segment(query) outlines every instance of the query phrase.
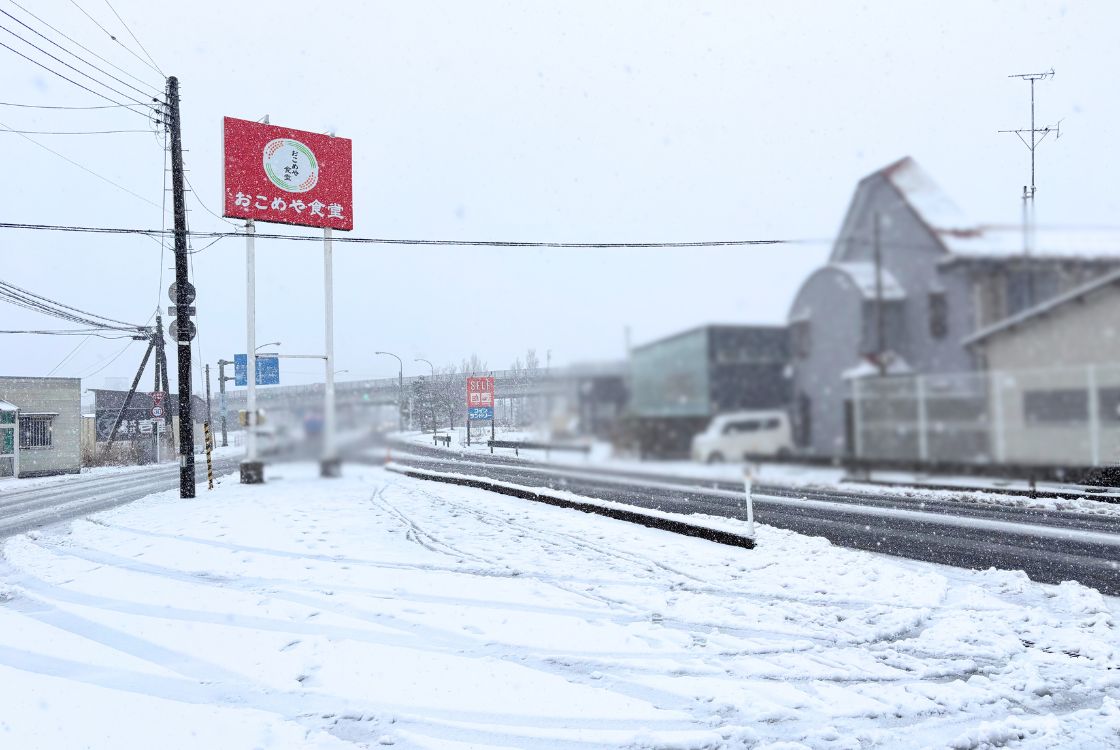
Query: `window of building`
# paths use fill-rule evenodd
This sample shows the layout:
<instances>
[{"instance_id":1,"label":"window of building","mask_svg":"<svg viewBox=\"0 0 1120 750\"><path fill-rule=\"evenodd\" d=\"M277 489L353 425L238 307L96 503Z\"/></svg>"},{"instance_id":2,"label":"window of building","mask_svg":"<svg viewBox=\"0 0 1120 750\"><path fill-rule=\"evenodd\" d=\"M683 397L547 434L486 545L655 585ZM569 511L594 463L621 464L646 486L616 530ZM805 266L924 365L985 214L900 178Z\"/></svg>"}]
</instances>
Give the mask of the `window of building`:
<instances>
[{"instance_id":1,"label":"window of building","mask_svg":"<svg viewBox=\"0 0 1120 750\"><path fill-rule=\"evenodd\" d=\"M1120 422L1120 388L1111 387L1099 388L1098 395L1099 417L1102 422L1107 423L1113 423Z\"/></svg>"},{"instance_id":2,"label":"window of building","mask_svg":"<svg viewBox=\"0 0 1120 750\"><path fill-rule=\"evenodd\" d=\"M53 415L20 415L20 449L50 448L52 444L52 427Z\"/></svg>"},{"instance_id":3,"label":"window of building","mask_svg":"<svg viewBox=\"0 0 1120 750\"><path fill-rule=\"evenodd\" d=\"M1047 423L1051 424L1077 422L1085 422L1088 417L1088 392L1084 389L1033 390L1024 393L1024 416L1028 424Z\"/></svg>"},{"instance_id":4,"label":"window of building","mask_svg":"<svg viewBox=\"0 0 1120 750\"><path fill-rule=\"evenodd\" d=\"M1011 270L1006 277L1006 309L1005 314L1009 316L1014 315L1031 306L1033 297L1032 280L1029 272L1024 270Z\"/></svg>"},{"instance_id":5,"label":"window of building","mask_svg":"<svg viewBox=\"0 0 1120 750\"><path fill-rule=\"evenodd\" d=\"M1014 315L1054 297L1059 293L1060 285L1057 273L1046 269L1031 269L1019 268L1010 270L1006 278L1006 288L1007 316Z\"/></svg>"},{"instance_id":6,"label":"window of building","mask_svg":"<svg viewBox=\"0 0 1120 750\"><path fill-rule=\"evenodd\" d=\"M944 338L948 333L949 326L948 319L948 305L946 293L942 291L930 292L928 299L930 335L936 339Z\"/></svg>"},{"instance_id":7,"label":"window of building","mask_svg":"<svg viewBox=\"0 0 1120 750\"><path fill-rule=\"evenodd\" d=\"M796 424L795 438L798 446L802 447L806 447L810 445L812 437L812 398L805 393L799 393L797 401Z\"/></svg>"},{"instance_id":8,"label":"window of building","mask_svg":"<svg viewBox=\"0 0 1120 750\"><path fill-rule=\"evenodd\" d=\"M896 350L906 341L904 325L904 302L897 300L885 300L881 306L883 320L882 325L883 347L885 351ZM880 344L879 317L880 305L873 299L864 301L862 305L860 354L874 354L879 352Z\"/></svg>"},{"instance_id":9,"label":"window of building","mask_svg":"<svg viewBox=\"0 0 1120 750\"><path fill-rule=\"evenodd\" d=\"M806 358L810 355L811 347L811 334L810 321L807 319L802 319L791 324L790 331L792 347L794 356L800 358Z\"/></svg>"}]
</instances>

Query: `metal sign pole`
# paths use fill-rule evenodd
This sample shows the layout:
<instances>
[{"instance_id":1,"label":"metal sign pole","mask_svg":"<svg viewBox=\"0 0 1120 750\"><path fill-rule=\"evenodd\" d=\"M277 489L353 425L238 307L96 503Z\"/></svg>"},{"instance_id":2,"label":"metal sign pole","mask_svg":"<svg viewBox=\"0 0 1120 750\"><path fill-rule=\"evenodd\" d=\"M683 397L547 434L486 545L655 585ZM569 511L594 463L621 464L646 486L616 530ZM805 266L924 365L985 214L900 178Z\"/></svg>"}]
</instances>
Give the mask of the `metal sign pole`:
<instances>
[{"instance_id":1,"label":"metal sign pole","mask_svg":"<svg viewBox=\"0 0 1120 750\"><path fill-rule=\"evenodd\" d=\"M753 506L753 487L754 473L752 465L748 464L745 468L744 477L744 486L746 502L747 522L747 536L754 541L755 538L755 532Z\"/></svg>"},{"instance_id":2,"label":"metal sign pole","mask_svg":"<svg viewBox=\"0 0 1120 750\"><path fill-rule=\"evenodd\" d=\"M334 477L340 475L340 462L337 454L336 441L335 387L334 382L334 340L332 231L329 227L323 229L324 243L324 292L325 314L325 359L326 371L325 375L324 432L323 453L321 463L321 476Z\"/></svg>"},{"instance_id":3,"label":"metal sign pole","mask_svg":"<svg viewBox=\"0 0 1120 750\"><path fill-rule=\"evenodd\" d=\"M246 444L246 457L241 466L241 483L252 484L263 482L263 464L258 460L257 453L256 355L255 332L255 228L253 220L247 220L246 225L247 315L247 347L246 370L247 395Z\"/></svg>"}]
</instances>

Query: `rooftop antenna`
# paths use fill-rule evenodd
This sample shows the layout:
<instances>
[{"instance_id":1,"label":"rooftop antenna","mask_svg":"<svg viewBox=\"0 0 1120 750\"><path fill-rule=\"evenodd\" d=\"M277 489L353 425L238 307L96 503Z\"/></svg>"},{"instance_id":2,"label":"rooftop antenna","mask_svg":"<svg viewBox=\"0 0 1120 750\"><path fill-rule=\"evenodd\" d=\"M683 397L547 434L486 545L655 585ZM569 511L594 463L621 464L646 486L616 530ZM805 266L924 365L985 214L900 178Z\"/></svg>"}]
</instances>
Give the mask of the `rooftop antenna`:
<instances>
[{"instance_id":1,"label":"rooftop antenna","mask_svg":"<svg viewBox=\"0 0 1120 750\"><path fill-rule=\"evenodd\" d=\"M1031 172L1030 187L1023 187L1024 215L1024 254L1029 256L1033 243L1033 239L1035 207L1034 200L1036 192L1035 175L1035 152L1039 144L1053 131L1056 139L1060 138L1060 120L1055 127L1036 128L1035 109L1035 82L1053 77L1055 73L1053 67L1049 71L1038 73L1015 74L1007 77L1029 81L1030 85L1031 120L1029 129L1000 130L1001 133L1015 133L1031 153Z\"/></svg>"}]
</instances>

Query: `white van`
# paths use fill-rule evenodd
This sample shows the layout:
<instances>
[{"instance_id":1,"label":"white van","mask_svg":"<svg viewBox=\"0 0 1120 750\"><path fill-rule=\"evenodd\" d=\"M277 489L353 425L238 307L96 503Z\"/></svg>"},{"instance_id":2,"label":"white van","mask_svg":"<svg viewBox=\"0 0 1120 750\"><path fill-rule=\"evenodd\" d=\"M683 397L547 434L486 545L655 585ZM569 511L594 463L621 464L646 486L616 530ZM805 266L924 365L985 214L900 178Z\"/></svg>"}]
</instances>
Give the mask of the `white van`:
<instances>
[{"instance_id":1,"label":"white van","mask_svg":"<svg viewBox=\"0 0 1120 750\"><path fill-rule=\"evenodd\" d=\"M793 451L792 435L788 415L783 410L768 411L749 411L725 414L715 417L704 432L694 436L692 443L692 458L696 461L711 463L742 460L747 456L763 455L784 456Z\"/></svg>"}]
</instances>

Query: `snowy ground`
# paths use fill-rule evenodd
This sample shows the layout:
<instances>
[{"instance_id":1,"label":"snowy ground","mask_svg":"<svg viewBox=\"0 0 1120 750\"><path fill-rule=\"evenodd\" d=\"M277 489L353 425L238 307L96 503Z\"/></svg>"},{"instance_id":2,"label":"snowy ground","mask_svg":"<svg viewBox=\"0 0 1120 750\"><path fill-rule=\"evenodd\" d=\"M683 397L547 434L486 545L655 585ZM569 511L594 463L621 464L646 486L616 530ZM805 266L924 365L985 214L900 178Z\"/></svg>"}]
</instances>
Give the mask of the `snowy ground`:
<instances>
[{"instance_id":1,"label":"snowy ground","mask_svg":"<svg viewBox=\"0 0 1120 750\"><path fill-rule=\"evenodd\" d=\"M747 551L467 488L421 482L374 468L347 467L345 479L324 482L313 465L276 467L264 488L229 483L190 502L168 492L52 530L9 539L0 567L0 748L350 748L362 746L568 748L601 747L899 747L1115 748L1120 742L1120 602L1073 583L1046 587L1015 573L950 569L832 547L828 542L760 526L758 549Z\"/></svg>"}]
</instances>

